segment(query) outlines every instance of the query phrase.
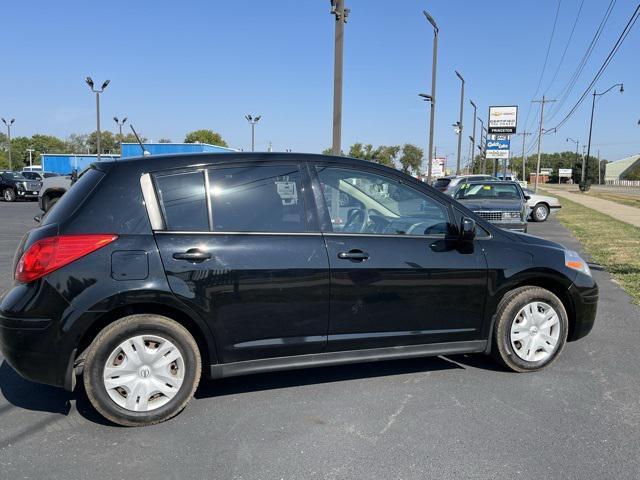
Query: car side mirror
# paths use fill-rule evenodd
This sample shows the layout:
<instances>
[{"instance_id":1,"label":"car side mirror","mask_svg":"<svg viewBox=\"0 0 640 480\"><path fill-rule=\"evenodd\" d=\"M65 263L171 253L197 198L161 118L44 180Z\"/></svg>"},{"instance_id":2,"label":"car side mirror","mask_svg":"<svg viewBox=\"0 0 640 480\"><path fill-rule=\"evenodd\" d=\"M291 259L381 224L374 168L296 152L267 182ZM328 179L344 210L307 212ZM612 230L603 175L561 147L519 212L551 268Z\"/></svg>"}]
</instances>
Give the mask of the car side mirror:
<instances>
[{"instance_id":1,"label":"car side mirror","mask_svg":"<svg viewBox=\"0 0 640 480\"><path fill-rule=\"evenodd\" d=\"M476 235L476 221L468 217L463 217L461 221L460 227L459 231L461 240L473 240Z\"/></svg>"},{"instance_id":2,"label":"car side mirror","mask_svg":"<svg viewBox=\"0 0 640 480\"><path fill-rule=\"evenodd\" d=\"M530 201L531 197L530 195L526 195L525 193L524 198L524 199L528 201L529 199Z\"/></svg>"}]
</instances>

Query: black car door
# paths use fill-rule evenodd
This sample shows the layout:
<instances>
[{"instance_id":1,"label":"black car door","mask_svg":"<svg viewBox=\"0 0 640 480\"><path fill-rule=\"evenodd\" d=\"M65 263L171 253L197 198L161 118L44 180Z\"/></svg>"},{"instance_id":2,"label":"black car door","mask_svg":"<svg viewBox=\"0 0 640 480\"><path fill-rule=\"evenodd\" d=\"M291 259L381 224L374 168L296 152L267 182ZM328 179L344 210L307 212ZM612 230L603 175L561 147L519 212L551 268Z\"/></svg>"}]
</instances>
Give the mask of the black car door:
<instances>
[{"instance_id":1,"label":"black car door","mask_svg":"<svg viewBox=\"0 0 640 480\"><path fill-rule=\"evenodd\" d=\"M318 165L313 172L316 189L321 192L319 206L331 271L331 300L328 350L342 350L444 342L477 340L480 336L487 281L486 261L481 248L459 248L459 243L449 239L451 209L447 202L429 194L427 188L405 181L406 177L376 170L351 169L347 166Z\"/></svg>"},{"instance_id":2,"label":"black car door","mask_svg":"<svg viewBox=\"0 0 640 480\"><path fill-rule=\"evenodd\" d=\"M328 325L329 287L328 259L322 236L318 230L315 212L305 207L307 173L296 164L269 162L269 164L246 164L227 165L182 172L167 172L155 175L155 183L167 230L155 234L171 288L176 295L206 318L212 328L221 362L230 362L291 355L316 353L325 351Z\"/></svg>"}]
</instances>

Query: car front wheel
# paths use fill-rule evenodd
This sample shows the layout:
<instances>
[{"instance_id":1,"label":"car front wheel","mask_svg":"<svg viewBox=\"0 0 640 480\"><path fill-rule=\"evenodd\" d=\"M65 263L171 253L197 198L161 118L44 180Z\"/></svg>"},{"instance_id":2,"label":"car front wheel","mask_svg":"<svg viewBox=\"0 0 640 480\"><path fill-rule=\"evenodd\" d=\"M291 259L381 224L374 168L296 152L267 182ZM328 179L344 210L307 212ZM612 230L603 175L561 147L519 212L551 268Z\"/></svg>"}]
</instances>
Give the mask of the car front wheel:
<instances>
[{"instance_id":1,"label":"car front wheel","mask_svg":"<svg viewBox=\"0 0 640 480\"><path fill-rule=\"evenodd\" d=\"M198 347L192 335L181 325L166 317L149 314L137 314L122 318L104 328L93 341L87 352L83 374L85 390L91 403L98 412L114 423L125 426L141 426L154 424L170 419L182 411L193 396L199 382L201 371L201 359Z\"/></svg>"},{"instance_id":2,"label":"car front wheel","mask_svg":"<svg viewBox=\"0 0 640 480\"><path fill-rule=\"evenodd\" d=\"M537 204L534 208L532 214L532 218L537 222L542 222L546 221L549 215L549 208L547 205L543 204Z\"/></svg>"},{"instance_id":3,"label":"car front wheel","mask_svg":"<svg viewBox=\"0 0 640 480\"><path fill-rule=\"evenodd\" d=\"M498 308L494 327L492 352L498 361L512 371L521 372L535 371L544 368L556 359L565 345L568 331L568 319L566 311L561 301L551 292L543 288L530 286L518 288L505 295Z\"/></svg>"},{"instance_id":4,"label":"car front wheel","mask_svg":"<svg viewBox=\"0 0 640 480\"><path fill-rule=\"evenodd\" d=\"M3 197L5 201L10 202L14 202L16 199L16 195L15 191L11 188L6 188L3 192Z\"/></svg>"}]
</instances>

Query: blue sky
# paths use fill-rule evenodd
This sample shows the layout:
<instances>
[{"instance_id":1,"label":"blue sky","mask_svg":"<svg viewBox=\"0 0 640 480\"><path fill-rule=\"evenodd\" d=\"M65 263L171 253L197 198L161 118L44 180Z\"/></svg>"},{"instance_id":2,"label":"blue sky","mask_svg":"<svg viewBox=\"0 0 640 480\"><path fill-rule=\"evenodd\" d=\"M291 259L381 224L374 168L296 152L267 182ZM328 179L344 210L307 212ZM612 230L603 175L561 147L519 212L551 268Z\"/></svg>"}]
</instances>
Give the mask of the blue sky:
<instances>
[{"instance_id":1,"label":"blue sky","mask_svg":"<svg viewBox=\"0 0 640 480\"><path fill-rule=\"evenodd\" d=\"M112 81L102 98L102 127L115 130L112 116L128 116L138 131L149 139L169 138L181 142L186 131L208 127L220 132L232 147L250 149L250 129L243 116L248 113L264 116L257 128L257 149L265 149L271 140L274 149L318 152L331 144L333 44L334 21L329 12L329 0L139 1L82 2L73 0L59 2L27 0L5 4L0 22L3 33L2 74L0 78L0 115L16 118L13 135L44 133L61 136L94 130L94 100L83 80L90 74L99 85L106 78ZM466 77L467 97L475 101L483 118L491 104L519 104L521 130L540 77L558 0L508 1L345 0L351 11L345 34L343 147L357 141L377 144L415 143L427 149L428 107L416 95L430 90L432 30L420 12L426 7L436 19L441 29L437 89L436 143L439 152L454 154L457 140L451 125L458 117L460 83L453 73L456 68ZM625 82L625 94L612 91L598 102L593 144L610 161L640 151L640 94L638 57L640 28L637 24L597 85L600 91L617 82ZM608 0L586 0L563 63L558 65L582 0L562 0L557 27L538 95L545 91L552 98L562 90L586 49L608 5ZM562 117L594 75L637 5L636 0L618 0L594 51L569 99L547 126L551 127ZM543 152L573 148L565 138L572 137L586 144L591 97L557 134L544 136ZM464 156L468 151L472 117L468 99L465 103ZM535 128L536 105L529 114L528 128ZM515 139L515 154L521 154L521 140ZM549 85L556 68L558 72L555 82Z\"/></svg>"}]
</instances>

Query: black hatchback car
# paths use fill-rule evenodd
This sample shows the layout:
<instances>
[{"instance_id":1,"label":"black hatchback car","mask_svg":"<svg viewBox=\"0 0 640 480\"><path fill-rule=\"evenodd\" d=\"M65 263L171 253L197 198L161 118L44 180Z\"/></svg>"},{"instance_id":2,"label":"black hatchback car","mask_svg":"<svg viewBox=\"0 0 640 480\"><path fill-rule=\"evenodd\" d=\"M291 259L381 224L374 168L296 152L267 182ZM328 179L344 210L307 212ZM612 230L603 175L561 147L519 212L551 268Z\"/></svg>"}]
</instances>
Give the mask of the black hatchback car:
<instances>
[{"instance_id":1,"label":"black hatchback car","mask_svg":"<svg viewBox=\"0 0 640 480\"><path fill-rule=\"evenodd\" d=\"M214 378L287 369L422 356L477 352L492 353L505 367L518 372L536 371L556 359L566 342L588 335L594 321L599 292L586 263L575 253L547 240L498 229L446 195L396 170L360 160L314 155L228 153L154 157L94 164L35 228L26 234L16 253L14 286L3 295L0 306L0 346L7 361L25 378L72 390L80 377L91 402L103 416L120 425L146 425L166 420L181 411L193 395L201 377Z\"/></svg>"}]
</instances>

